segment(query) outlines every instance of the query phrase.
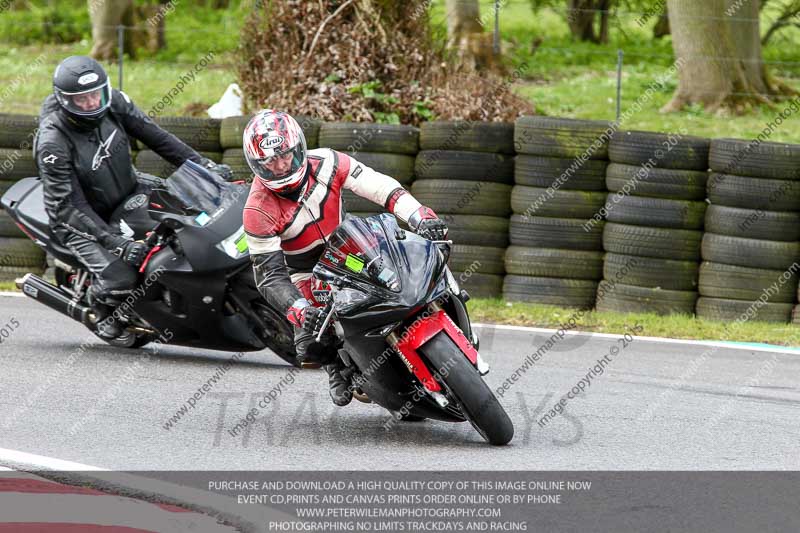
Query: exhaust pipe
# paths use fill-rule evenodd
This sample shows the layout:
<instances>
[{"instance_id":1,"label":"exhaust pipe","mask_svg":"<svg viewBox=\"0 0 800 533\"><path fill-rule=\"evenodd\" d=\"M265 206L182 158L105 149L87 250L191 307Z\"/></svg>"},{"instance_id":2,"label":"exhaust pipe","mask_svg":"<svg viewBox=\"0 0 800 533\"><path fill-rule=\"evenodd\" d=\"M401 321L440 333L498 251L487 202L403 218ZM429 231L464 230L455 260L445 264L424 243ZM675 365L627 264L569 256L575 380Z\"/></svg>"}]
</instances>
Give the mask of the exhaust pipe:
<instances>
[{"instance_id":1,"label":"exhaust pipe","mask_svg":"<svg viewBox=\"0 0 800 533\"><path fill-rule=\"evenodd\" d=\"M29 273L15 282L18 288L27 296L40 302L54 310L71 318L87 326L91 326L93 315L90 308L83 305L76 301L67 293L36 275Z\"/></svg>"}]
</instances>

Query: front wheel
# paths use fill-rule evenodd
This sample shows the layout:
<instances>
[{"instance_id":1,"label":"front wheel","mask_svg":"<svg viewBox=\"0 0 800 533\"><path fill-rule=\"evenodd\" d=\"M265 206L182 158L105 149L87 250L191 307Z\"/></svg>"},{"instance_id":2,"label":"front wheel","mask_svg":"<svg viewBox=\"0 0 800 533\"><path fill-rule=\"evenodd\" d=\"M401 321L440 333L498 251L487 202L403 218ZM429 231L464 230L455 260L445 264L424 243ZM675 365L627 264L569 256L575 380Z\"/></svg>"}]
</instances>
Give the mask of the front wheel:
<instances>
[{"instance_id":1,"label":"front wheel","mask_svg":"<svg viewBox=\"0 0 800 533\"><path fill-rule=\"evenodd\" d=\"M491 390L467 358L448 335L444 332L440 332L424 345L420 349L430 365L431 372L436 376L437 380L447 391L449 397L459 405L464 415L488 443L495 445L504 445L512 440L514 433L513 423Z\"/></svg>"}]
</instances>

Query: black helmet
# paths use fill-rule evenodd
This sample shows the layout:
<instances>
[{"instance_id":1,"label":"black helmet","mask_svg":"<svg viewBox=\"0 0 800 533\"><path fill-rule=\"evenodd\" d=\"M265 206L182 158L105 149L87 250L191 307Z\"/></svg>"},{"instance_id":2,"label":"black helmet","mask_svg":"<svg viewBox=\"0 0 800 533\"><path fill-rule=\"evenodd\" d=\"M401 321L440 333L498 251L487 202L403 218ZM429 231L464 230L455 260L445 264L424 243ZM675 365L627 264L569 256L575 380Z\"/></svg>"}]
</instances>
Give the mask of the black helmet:
<instances>
[{"instance_id":1,"label":"black helmet","mask_svg":"<svg viewBox=\"0 0 800 533\"><path fill-rule=\"evenodd\" d=\"M91 124L96 122L103 118L111 104L111 89L110 82L106 73L102 66L92 58L84 56L70 56L62 61L56 68L53 78L53 90L57 101L67 114L72 118L80 122Z\"/></svg>"}]
</instances>

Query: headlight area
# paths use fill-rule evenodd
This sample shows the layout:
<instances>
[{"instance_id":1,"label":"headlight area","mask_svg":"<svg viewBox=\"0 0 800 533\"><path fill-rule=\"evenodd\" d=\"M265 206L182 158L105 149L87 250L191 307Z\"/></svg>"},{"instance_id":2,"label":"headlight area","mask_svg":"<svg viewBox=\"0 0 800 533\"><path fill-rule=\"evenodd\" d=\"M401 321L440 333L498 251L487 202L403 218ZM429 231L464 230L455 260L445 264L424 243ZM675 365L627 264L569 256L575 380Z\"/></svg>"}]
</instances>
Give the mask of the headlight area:
<instances>
[{"instance_id":1,"label":"headlight area","mask_svg":"<svg viewBox=\"0 0 800 533\"><path fill-rule=\"evenodd\" d=\"M243 226L241 226L236 232L216 245L217 248L229 256L234 259L239 259L245 256L249 253L249 250Z\"/></svg>"},{"instance_id":2,"label":"headlight area","mask_svg":"<svg viewBox=\"0 0 800 533\"><path fill-rule=\"evenodd\" d=\"M354 308L364 303L372 298L370 295L359 290L349 287L339 289L335 289L333 292L333 299L335 307L338 311L345 313Z\"/></svg>"}]
</instances>

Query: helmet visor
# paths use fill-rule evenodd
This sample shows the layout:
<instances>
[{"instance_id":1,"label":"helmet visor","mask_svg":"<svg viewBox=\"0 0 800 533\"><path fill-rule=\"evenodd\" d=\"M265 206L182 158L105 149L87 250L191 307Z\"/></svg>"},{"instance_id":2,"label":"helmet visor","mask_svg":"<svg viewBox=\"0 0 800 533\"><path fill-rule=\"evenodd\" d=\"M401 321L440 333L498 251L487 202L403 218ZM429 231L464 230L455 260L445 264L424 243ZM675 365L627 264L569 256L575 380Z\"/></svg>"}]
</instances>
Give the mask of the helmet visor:
<instances>
[{"instance_id":1,"label":"helmet visor","mask_svg":"<svg viewBox=\"0 0 800 533\"><path fill-rule=\"evenodd\" d=\"M111 90L109 82L107 81L102 86L75 93L64 92L56 87L54 92L60 104L69 112L75 115L90 117L96 116L100 114L109 107L111 100Z\"/></svg>"},{"instance_id":2,"label":"helmet visor","mask_svg":"<svg viewBox=\"0 0 800 533\"><path fill-rule=\"evenodd\" d=\"M304 163L305 148L301 143L286 152L255 160L260 170L259 176L268 181L276 181L284 179L296 173Z\"/></svg>"}]
</instances>

